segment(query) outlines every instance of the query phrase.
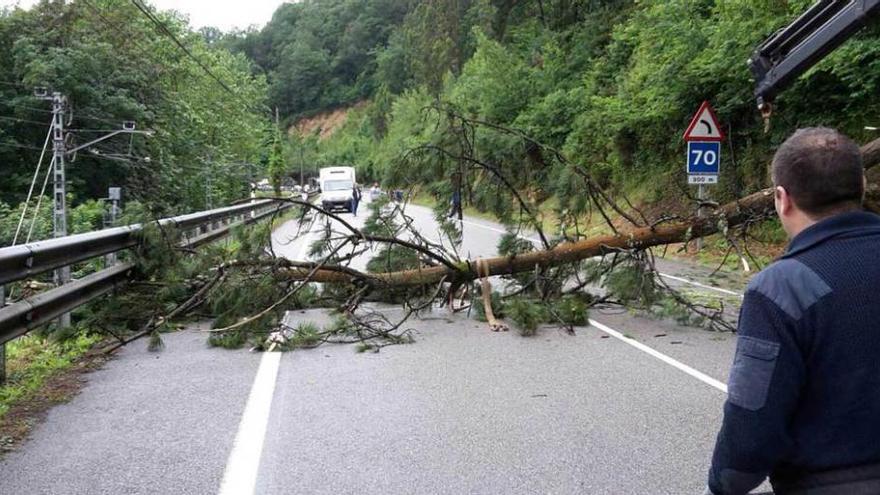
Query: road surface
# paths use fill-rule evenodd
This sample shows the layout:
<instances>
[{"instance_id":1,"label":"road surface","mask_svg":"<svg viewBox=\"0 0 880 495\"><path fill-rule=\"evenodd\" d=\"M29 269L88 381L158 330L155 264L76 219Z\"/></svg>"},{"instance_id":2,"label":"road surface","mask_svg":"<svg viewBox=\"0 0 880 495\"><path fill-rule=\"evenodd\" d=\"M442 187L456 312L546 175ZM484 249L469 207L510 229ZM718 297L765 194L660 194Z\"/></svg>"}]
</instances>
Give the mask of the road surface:
<instances>
[{"instance_id":1,"label":"road surface","mask_svg":"<svg viewBox=\"0 0 880 495\"><path fill-rule=\"evenodd\" d=\"M494 493L677 494L702 493L715 435L719 425L734 342L732 335L685 328L618 310L593 311L591 327L577 328L574 337L548 325L530 339L514 332L491 333L484 324L437 309L410 323L416 343L383 348L380 353L355 353L353 346L329 346L283 354L208 349L205 334L194 328L165 336L166 351L149 354L141 343L122 350L119 357L89 376L89 383L72 402L55 408L21 448L0 461L0 494L125 494L450 493ZM671 282L736 302L740 287L712 287L701 270L668 261L660 267ZM463 251L470 256L493 256L502 227L484 220L465 218ZM291 222L276 231L274 249L280 255L302 260L308 251L305 238L289 241L297 227ZM437 237L430 210L413 206L407 209L424 235ZM323 310L289 313L290 324L309 319L322 325L330 320ZM386 308L390 317L400 313L399 308Z\"/></svg>"}]
</instances>

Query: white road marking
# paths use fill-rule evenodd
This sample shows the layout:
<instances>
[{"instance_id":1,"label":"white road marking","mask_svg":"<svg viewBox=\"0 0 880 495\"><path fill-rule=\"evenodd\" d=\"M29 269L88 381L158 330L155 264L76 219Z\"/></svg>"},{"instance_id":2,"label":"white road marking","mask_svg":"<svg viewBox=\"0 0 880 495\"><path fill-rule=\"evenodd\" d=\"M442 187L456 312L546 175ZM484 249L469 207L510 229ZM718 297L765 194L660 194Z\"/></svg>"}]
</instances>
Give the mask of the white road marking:
<instances>
[{"instance_id":1,"label":"white road marking","mask_svg":"<svg viewBox=\"0 0 880 495\"><path fill-rule=\"evenodd\" d=\"M255 378L224 473L219 492L220 495L245 495L254 494L271 408L282 352L264 352ZM313 230L308 230L302 238L302 244L296 261L307 261Z\"/></svg>"},{"instance_id":2,"label":"white road marking","mask_svg":"<svg viewBox=\"0 0 880 495\"><path fill-rule=\"evenodd\" d=\"M677 360L633 339L626 337L621 333L603 324L591 319L589 321L590 325L609 335L638 349L664 362L726 394L727 390L727 385ZM742 294L725 289L714 287L687 279L659 272L660 276L705 289L735 296L743 297ZM463 220L463 224L501 233L508 233L505 230L479 223ZM522 235L518 235L518 237L536 244L541 241Z\"/></svg>"},{"instance_id":3,"label":"white road marking","mask_svg":"<svg viewBox=\"0 0 880 495\"><path fill-rule=\"evenodd\" d=\"M254 493L271 407L281 356L279 352L265 352L262 357L239 427L224 473L219 492L220 495L248 495Z\"/></svg>"},{"instance_id":4,"label":"white road marking","mask_svg":"<svg viewBox=\"0 0 880 495\"><path fill-rule=\"evenodd\" d=\"M308 261L308 253L310 246L312 242L311 239L313 231L309 230L305 235L302 240L303 243L300 249L299 253L294 261Z\"/></svg>"},{"instance_id":5,"label":"white road marking","mask_svg":"<svg viewBox=\"0 0 880 495\"><path fill-rule=\"evenodd\" d=\"M500 229L494 227L465 220L461 220L461 223L468 225L479 227L489 230L505 234L508 232L506 230ZM540 242L538 239L528 238L524 236L520 235L519 237L525 240L527 240L535 243Z\"/></svg>"},{"instance_id":6,"label":"white road marking","mask_svg":"<svg viewBox=\"0 0 880 495\"><path fill-rule=\"evenodd\" d=\"M708 285L693 281L680 277L660 272L657 272L661 277L713 291L742 298L743 294L733 291ZM462 220L463 224L474 226L501 233L507 233L507 231L483 224ZM518 235L519 238L537 244L541 241L540 240L522 235Z\"/></svg>"},{"instance_id":7,"label":"white road marking","mask_svg":"<svg viewBox=\"0 0 880 495\"><path fill-rule=\"evenodd\" d=\"M745 296L740 293L733 291L721 288L711 286L703 284L698 282L692 281L679 277L667 274L660 272L658 272L660 276L673 280L692 285L702 288L715 291L726 294L736 296L742 298Z\"/></svg>"},{"instance_id":8,"label":"white road marking","mask_svg":"<svg viewBox=\"0 0 880 495\"><path fill-rule=\"evenodd\" d=\"M621 333L605 325L594 320L590 319L589 324L601 331L650 355L711 386L727 394L727 385L719 381L656 350L633 339L627 337Z\"/></svg>"}]
</instances>

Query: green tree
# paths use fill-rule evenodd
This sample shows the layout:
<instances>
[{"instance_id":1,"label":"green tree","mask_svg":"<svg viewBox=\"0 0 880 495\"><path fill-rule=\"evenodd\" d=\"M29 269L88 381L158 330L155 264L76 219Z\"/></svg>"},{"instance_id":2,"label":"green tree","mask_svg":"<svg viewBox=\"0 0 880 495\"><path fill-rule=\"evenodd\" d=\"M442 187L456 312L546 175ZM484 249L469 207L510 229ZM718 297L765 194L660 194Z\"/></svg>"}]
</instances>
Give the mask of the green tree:
<instances>
[{"instance_id":1,"label":"green tree","mask_svg":"<svg viewBox=\"0 0 880 495\"><path fill-rule=\"evenodd\" d=\"M264 77L251 75L251 64L243 55L234 55L219 45L216 31L193 32L184 20L172 14L157 12L160 22L194 55L192 59L129 2L120 0L84 0L76 2L44 1L27 11L19 9L0 11L0 66L4 73L0 96L4 115L31 122L4 119L0 124L0 157L10 178L0 183L0 199L13 204L24 199L40 151L31 148L42 146L49 120L48 103L32 98L32 88L40 85L65 94L70 102L70 129L86 129L70 134L71 143L82 143L95 137L98 131L118 130L123 120L136 120L138 128L154 130L153 137L115 138L95 147L100 155L84 149L67 172L77 201L106 196L107 186L124 186L128 199L141 199L159 214L204 207L206 175L211 177L215 203L241 198L247 191L243 164L259 161L269 126L266 108L267 86ZM210 75L199 64L207 66Z\"/></svg>"}]
</instances>

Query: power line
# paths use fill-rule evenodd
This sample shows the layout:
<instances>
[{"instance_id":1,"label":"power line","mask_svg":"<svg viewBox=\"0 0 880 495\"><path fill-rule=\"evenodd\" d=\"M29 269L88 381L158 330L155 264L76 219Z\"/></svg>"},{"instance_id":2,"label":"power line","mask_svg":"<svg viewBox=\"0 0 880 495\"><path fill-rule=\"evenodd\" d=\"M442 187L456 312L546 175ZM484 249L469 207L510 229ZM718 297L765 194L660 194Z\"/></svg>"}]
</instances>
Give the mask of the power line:
<instances>
[{"instance_id":1,"label":"power line","mask_svg":"<svg viewBox=\"0 0 880 495\"><path fill-rule=\"evenodd\" d=\"M88 0L81 0L91 12L106 26L115 33L119 33L127 31L126 27L109 19L94 5ZM135 42L135 46L139 49L138 52L146 58L155 63L157 62L151 51ZM133 36L132 33L127 33L130 34L125 39L122 46L126 46L129 41L137 39L137 40L144 41L141 36ZM106 35L110 34L107 30L101 29L102 32Z\"/></svg>"},{"instance_id":2,"label":"power line","mask_svg":"<svg viewBox=\"0 0 880 495\"><path fill-rule=\"evenodd\" d=\"M37 181L42 164L49 141L52 134L52 128L50 124L40 156L37 163L32 181L28 192L26 201L19 220L13 240L12 245L16 244L23 225L26 214L32 198L34 188ZM51 168L51 164L47 169L47 174ZM34 217L39 213L35 210Z\"/></svg>"},{"instance_id":3,"label":"power line","mask_svg":"<svg viewBox=\"0 0 880 495\"><path fill-rule=\"evenodd\" d=\"M88 0L81 0L92 12L92 13L98 16L102 22L111 28L116 34L125 33L127 30L121 24L113 22L109 19L94 5ZM125 36L122 41L120 48L125 47L135 38L131 36ZM141 53L146 52L142 48Z\"/></svg>"},{"instance_id":4,"label":"power line","mask_svg":"<svg viewBox=\"0 0 880 495\"><path fill-rule=\"evenodd\" d=\"M117 120L105 117L98 117L86 114L87 115L82 115L74 110L73 115L73 120L81 119L90 120L90 121L111 124L118 126L124 121L127 120L121 118Z\"/></svg>"},{"instance_id":5,"label":"power line","mask_svg":"<svg viewBox=\"0 0 880 495\"><path fill-rule=\"evenodd\" d=\"M133 5L139 10L152 22L156 25L158 31L166 36L170 39L192 60L209 76L228 93L235 98L243 102L239 94L234 91L203 63L202 60L195 56L166 25L151 12L149 8L144 5L138 0L130 0ZM246 108L250 106L248 102L244 102L246 104Z\"/></svg>"},{"instance_id":6,"label":"power line","mask_svg":"<svg viewBox=\"0 0 880 495\"><path fill-rule=\"evenodd\" d=\"M68 129L68 131L66 132L73 133L103 133L112 132L116 129Z\"/></svg>"},{"instance_id":7,"label":"power line","mask_svg":"<svg viewBox=\"0 0 880 495\"><path fill-rule=\"evenodd\" d=\"M5 147L5 146L18 148L25 149L40 151L42 150L42 148L33 146L25 145L14 143L4 142L0 142L0 147Z\"/></svg>"},{"instance_id":8,"label":"power line","mask_svg":"<svg viewBox=\"0 0 880 495\"><path fill-rule=\"evenodd\" d=\"M11 107L16 108L25 109L30 111L39 112L50 114L52 114L52 111L42 108L33 107L16 103L12 103L7 101L0 101L0 104Z\"/></svg>"},{"instance_id":9,"label":"power line","mask_svg":"<svg viewBox=\"0 0 880 495\"><path fill-rule=\"evenodd\" d=\"M97 19L109 29L99 29L104 33L109 36L110 33L128 32L128 36L125 39L126 43L131 40L135 41L136 52L157 65L163 65L165 61L159 61L154 57L155 53L143 46L143 43L151 41L141 36L139 31L130 31L126 26L112 21L106 16L89 0L82 0L83 4L92 12ZM251 110L251 103L243 99L233 92L232 95L239 99L238 101L245 104L245 110ZM217 104L227 110L231 109L227 101L221 99ZM152 16L151 21L154 25L157 22L163 26L161 20ZM140 8L139 12L144 12ZM172 32L170 36L174 36Z\"/></svg>"},{"instance_id":10,"label":"power line","mask_svg":"<svg viewBox=\"0 0 880 495\"><path fill-rule=\"evenodd\" d=\"M53 156L47 168L43 184L42 185L41 191L38 197L34 215L31 222L25 242L26 245L30 242L35 225L39 215L40 209L51 173L52 173L52 169L55 163L55 159Z\"/></svg>"},{"instance_id":11,"label":"power line","mask_svg":"<svg viewBox=\"0 0 880 495\"><path fill-rule=\"evenodd\" d=\"M42 122L25 119L18 118L14 117L0 116L0 119L24 123L34 124L44 126L47 124L44 122Z\"/></svg>"},{"instance_id":12,"label":"power line","mask_svg":"<svg viewBox=\"0 0 880 495\"><path fill-rule=\"evenodd\" d=\"M108 118L104 118L85 114L81 114L77 111L73 113L74 120L80 119L89 120L96 122L107 123L115 125L119 125L124 119L115 120ZM51 115L54 112L42 108L34 107L6 101L0 101L0 104L10 107L36 112L46 113Z\"/></svg>"}]
</instances>

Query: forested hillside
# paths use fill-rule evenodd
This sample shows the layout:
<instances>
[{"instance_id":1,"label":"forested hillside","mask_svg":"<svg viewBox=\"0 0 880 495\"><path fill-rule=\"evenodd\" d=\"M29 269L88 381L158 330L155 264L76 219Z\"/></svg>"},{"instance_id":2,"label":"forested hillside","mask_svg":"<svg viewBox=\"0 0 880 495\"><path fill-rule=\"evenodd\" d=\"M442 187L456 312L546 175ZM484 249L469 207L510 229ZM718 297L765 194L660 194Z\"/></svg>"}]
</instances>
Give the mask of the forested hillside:
<instances>
[{"instance_id":1,"label":"forested hillside","mask_svg":"<svg viewBox=\"0 0 880 495\"><path fill-rule=\"evenodd\" d=\"M224 40L225 44L235 51L244 53L255 63L255 72L269 75L271 82L269 92L271 102L288 118L353 102L373 95L384 77L377 75L390 67L378 67L377 62L389 39L415 1L411 0L346 0L310 1L282 4L275 13L270 23L261 30L233 34ZM398 74L384 74L394 79Z\"/></svg>"},{"instance_id":2,"label":"forested hillside","mask_svg":"<svg viewBox=\"0 0 880 495\"><path fill-rule=\"evenodd\" d=\"M393 186L416 183L429 184L437 194L446 194L465 154L491 165L537 201L556 196L560 209L585 203L572 178L579 170L588 171L601 185L612 190L628 190L647 203L684 196L684 144L679 137L701 100L713 102L726 133L721 181L712 193L721 200L737 196L766 184L766 164L774 146L797 127L820 124L838 127L862 143L874 136L863 128L880 122L880 31L876 23L842 46L779 98L768 134L752 99L753 84L746 62L755 46L814 3L810 0L670 0L658 2L579 0L435 0L416 2L377 0L313 0L282 6L263 31L239 34L230 42L233 49L245 52L270 82L270 104L278 107L291 124L299 117L367 98L369 105L352 113L345 128L326 141L307 135L290 143L291 163L303 148L307 162L356 164L365 174ZM484 173L469 173L469 200L479 207L504 209ZM518 131L562 153L564 160L497 129L476 123L470 138L460 132L473 120Z\"/></svg>"},{"instance_id":3,"label":"forested hillside","mask_svg":"<svg viewBox=\"0 0 880 495\"><path fill-rule=\"evenodd\" d=\"M127 198L139 200L158 212L201 209L244 196L252 177L293 178L327 164L355 164L364 180L379 180L388 188L419 184L439 198L447 198L454 186L464 189L466 204L505 215L515 210L511 196L496 194L503 181L543 209L580 213L588 202L579 181L586 176L611 193L626 193L639 204L683 205L686 198L681 133L700 101L711 100L726 132L721 179L711 194L724 201L766 185L766 163L775 145L797 127L820 124L838 127L862 143L876 136L864 127L880 125L880 27L869 25L780 96L769 133L755 108L746 60L758 43L812 5L812 0L671 0L655 2L627 0L310 0L281 4L267 26L227 34L211 28L194 31L179 14L147 8L153 19L128 0L44 0L35 9L0 11L0 164L0 218L5 230L27 193L48 128L50 103L33 97L34 87L45 87L68 96L71 145L83 143L129 119L154 136L121 136L79 153L68 170L73 205L105 196L108 185L125 186ZM348 109L347 122L329 138L295 132L295 123L316 113ZM287 134L274 127L276 113ZM40 226L48 230L48 209Z\"/></svg>"},{"instance_id":4,"label":"forested hillside","mask_svg":"<svg viewBox=\"0 0 880 495\"><path fill-rule=\"evenodd\" d=\"M271 136L271 109L266 105L267 85L264 76L252 74L248 60L213 44L210 30L195 33L179 15L147 9L157 17L155 22L128 0L80 0L69 2L45 0L30 10L0 10L0 170L0 245L10 241L19 216L14 206L25 200L49 126L52 103L33 97L37 86L62 93L70 102L64 125L71 130L67 147L83 144L121 126L123 121L135 121L137 129L154 131L152 136L118 136L78 153L66 169L72 205L107 196L107 186L124 186L125 200L142 202L159 214L215 207L247 195L249 175L263 175L267 143ZM86 218L73 218L72 228L89 230L101 227L101 209L92 205ZM43 203L34 239L43 238L51 232L50 199ZM52 146L51 142L34 192L40 192ZM47 195L53 190L49 180Z\"/></svg>"}]
</instances>

